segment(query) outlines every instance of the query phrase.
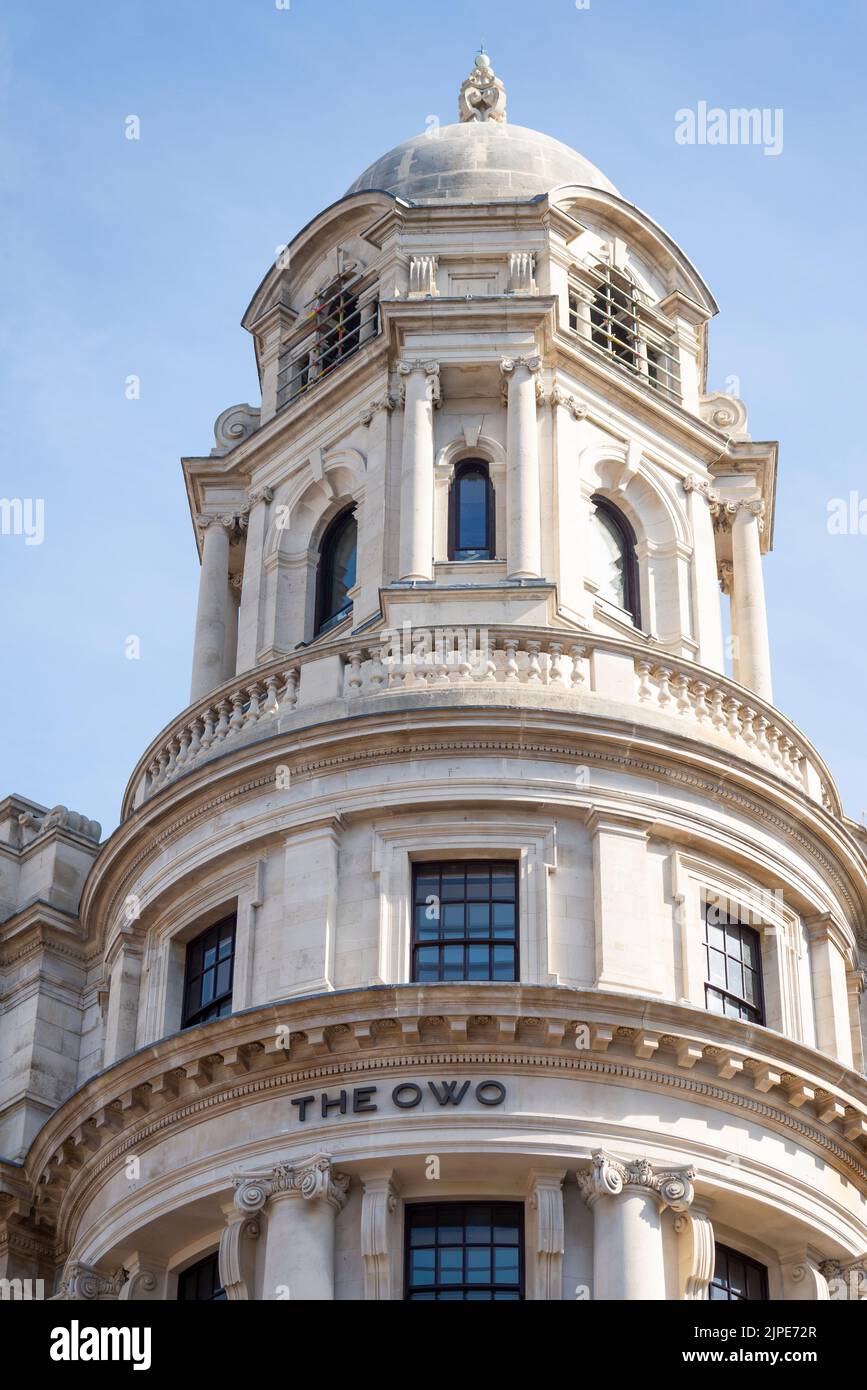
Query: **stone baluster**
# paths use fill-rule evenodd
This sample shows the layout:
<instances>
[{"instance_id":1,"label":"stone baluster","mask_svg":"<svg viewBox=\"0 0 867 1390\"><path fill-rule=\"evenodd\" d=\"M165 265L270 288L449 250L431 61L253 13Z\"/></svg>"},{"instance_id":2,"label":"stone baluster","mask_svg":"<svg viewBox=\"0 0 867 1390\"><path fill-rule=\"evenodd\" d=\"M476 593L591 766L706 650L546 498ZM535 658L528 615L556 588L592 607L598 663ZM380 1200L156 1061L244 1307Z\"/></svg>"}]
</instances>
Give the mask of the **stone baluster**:
<instances>
[{"instance_id":1,"label":"stone baluster","mask_svg":"<svg viewBox=\"0 0 867 1390\"><path fill-rule=\"evenodd\" d=\"M507 638L504 641L505 657L505 683L515 683L519 680L517 653L519 645L517 639Z\"/></svg>"},{"instance_id":2,"label":"stone baluster","mask_svg":"<svg viewBox=\"0 0 867 1390\"><path fill-rule=\"evenodd\" d=\"M563 644L556 642L549 642L549 649L550 664L549 671L549 684L555 686L565 686L563 670Z\"/></svg>"},{"instance_id":3,"label":"stone baluster","mask_svg":"<svg viewBox=\"0 0 867 1390\"><path fill-rule=\"evenodd\" d=\"M537 684L542 682L541 662L540 661L541 643L538 641L527 641L526 646L528 657L527 682Z\"/></svg>"}]
</instances>

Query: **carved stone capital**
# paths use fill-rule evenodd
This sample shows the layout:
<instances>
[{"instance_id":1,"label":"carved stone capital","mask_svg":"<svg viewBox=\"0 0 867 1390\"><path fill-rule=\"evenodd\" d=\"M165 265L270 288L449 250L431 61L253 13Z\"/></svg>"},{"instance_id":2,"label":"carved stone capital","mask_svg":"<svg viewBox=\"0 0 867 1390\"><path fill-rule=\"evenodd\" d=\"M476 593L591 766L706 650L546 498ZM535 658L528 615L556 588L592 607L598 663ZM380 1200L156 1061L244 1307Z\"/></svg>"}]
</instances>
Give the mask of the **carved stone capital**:
<instances>
[{"instance_id":1,"label":"carved stone capital","mask_svg":"<svg viewBox=\"0 0 867 1390\"><path fill-rule=\"evenodd\" d=\"M672 1169L657 1169L645 1158L621 1161L601 1149L592 1154L592 1170L576 1174L584 1199L591 1205L601 1197L616 1197L627 1191L641 1191L653 1195L662 1207L669 1207L678 1213L687 1210L694 1198L695 1169L691 1167Z\"/></svg>"},{"instance_id":2,"label":"carved stone capital","mask_svg":"<svg viewBox=\"0 0 867 1390\"><path fill-rule=\"evenodd\" d=\"M359 423L368 428L376 414L382 410L391 415L398 403L398 399L389 393L383 397L373 400L361 415Z\"/></svg>"},{"instance_id":3,"label":"carved stone capital","mask_svg":"<svg viewBox=\"0 0 867 1390\"><path fill-rule=\"evenodd\" d=\"M258 489L252 490L247 494L247 509L251 509L260 501L270 505L274 495L272 487L264 486Z\"/></svg>"},{"instance_id":4,"label":"carved stone capital","mask_svg":"<svg viewBox=\"0 0 867 1390\"><path fill-rule=\"evenodd\" d=\"M511 376L518 367L524 367L532 374L538 373L542 366L542 358L537 355L530 356L508 357L501 359L500 368L502 373L506 376Z\"/></svg>"},{"instance_id":5,"label":"carved stone capital","mask_svg":"<svg viewBox=\"0 0 867 1390\"><path fill-rule=\"evenodd\" d=\"M397 370L400 381L400 405L405 408L407 381L414 372L422 372L426 378L426 393L435 408L441 404L442 396L440 377L440 362L435 360L415 359L413 360L402 360L397 363Z\"/></svg>"},{"instance_id":6,"label":"carved stone capital","mask_svg":"<svg viewBox=\"0 0 867 1390\"><path fill-rule=\"evenodd\" d=\"M733 581L734 569L731 561L721 561L718 566L718 574L721 590L725 595L730 596L733 590Z\"/></svg>"},{"instance_id":7,"label":"carved stone capital","mask_svg":"<svg viewBox=\"0 0 867 1390\"><path fill-rule=\"evenodd\" d=\"M96 1268L81 1262L73 1262L66 1266L59 1291L55 1297L58 1301L80 1301L117 1298L127 1279L127 1271L122 1269L109 1276Z\"/></svg>"},{"instance_id":8,"label":"carved stone capital","mask_svg":"<svg viewBox=\"0 0 867 1390\"><path fill-rule=\"evenodd\" d=\"M556 384L549 393L548 402L552 409L561 407L568 411L574 420L584 420L588 414L588 407L583 403L578 401L574 396L565 392Z\"/></svg>"},{"instance_id":9,"label":"carved stone capital","mask_svg":"<svg viewBox=\"0 0 867 1390\"><path fill-rule=\"evenodd\" d=\"M253 1174L240 1175L234 1179L235 1194L233 1202L239 1211L252 1215L261 1211L269 1200L278 1196L295 1196L307 1200L324 1200L339 1211L346 1202L350 1180L348 1175L335 1174L328 1157L317 1157L299 1165L279 1162L273 1169Z\"/></svg>"},{"instance_id":10,"label":"carved stone capital","mask_svg":"<svg viewBox=\"0 0 867 1390\"><path fill-rule=\"evenodd\" d=\"M234 531L238 520L234 514L200 514L195 517L195 524L200 531L204 532L211 526L222 526L230 533Z\"/></svg>"}]
</instances>

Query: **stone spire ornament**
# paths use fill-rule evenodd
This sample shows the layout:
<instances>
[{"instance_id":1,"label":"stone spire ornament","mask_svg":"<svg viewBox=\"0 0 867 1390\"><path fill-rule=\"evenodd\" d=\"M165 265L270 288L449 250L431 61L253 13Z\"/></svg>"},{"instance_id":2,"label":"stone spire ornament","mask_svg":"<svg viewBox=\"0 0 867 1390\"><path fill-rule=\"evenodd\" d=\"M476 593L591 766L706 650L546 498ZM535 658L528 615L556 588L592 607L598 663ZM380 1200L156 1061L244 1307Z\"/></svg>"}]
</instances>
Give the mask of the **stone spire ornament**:
<instances>
[{"instance_id":1,"label":"stone spire ornament","mask_svg":"<svg viewBox=\"0 0 867 1390\"><path fill-rule=\"evenodd\" d=\"M483 122L491 121L506 122L506 94L504 84L494 73L489 56L482 47L475 57L475 67L462 84L459 97L459 121L464 122L474 121Z\"/></svg>"}]
</instances>

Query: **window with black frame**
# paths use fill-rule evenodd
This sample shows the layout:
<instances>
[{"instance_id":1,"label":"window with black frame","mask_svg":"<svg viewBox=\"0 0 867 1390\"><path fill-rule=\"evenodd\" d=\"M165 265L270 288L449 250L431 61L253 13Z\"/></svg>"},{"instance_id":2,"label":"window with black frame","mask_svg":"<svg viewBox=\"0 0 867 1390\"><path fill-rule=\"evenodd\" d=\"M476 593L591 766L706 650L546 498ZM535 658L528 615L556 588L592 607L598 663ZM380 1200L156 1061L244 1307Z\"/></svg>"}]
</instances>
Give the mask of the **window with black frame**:
<instances>
[{"instance_id":1,"label":"window with black frame","mask_svg":"<svg viewBox=\"0 0 867 1390\"><path fill-rule=\"evenodd\" d=\"M236 916L232 914L209 928L187 944L182 1028L186 1028L231 1014L236 923Z\"/></svg>"},{"instance_id":2,"label":"window with black frame","mask_svg":"<svg viewBox=\"0 0 867 1390\"><path fill-rule=\"evenodd\" d=\"M714 1274L709 1289L709 1300L714 1301L769 1301L768 1283L766 1266L724 1245L716 1244Z\"/></svg>"},{"instance_id":3,"label":"window with black frame","mask_svg":"<svg viewBox=\"0 0 867 1390\"><path fill-rule=\"evenodd\" d=\"M417 863L413 872L413 915L412 980L419 982L446 981L513 981L518 979L518 881L516 862L463 860L451 862Z\"/></svg>"},{"instance_id":4,"label":"window with black frame","mask_svg":"<svg viewBox=\"0 0 867 1390\"><path fill-rule=\"evenodd\" d=\"M352 605L350 593L356 583L357 549L357 523L354 508L347 508L332 521L324 533L320 548L317 583L315 631L317 635L329 630L350 613Z\"/></svg>"},{"instance_id":5,"label":"window with black frame","mask_svg":"<svg viewBox=\"0 0 867 1390\"><path fill-rule=\"evenodd\" d=\"M589 572L596 586L599 597L621 609L630 616L636 628L641 626L639 592L639 577L635 535L630 524L620 511L604 497L594 496L590 503Z\"/></svg>"},{"instance_id":6,"label":"window with black frame","mask_svg":"<svg viewBox=\"0 0 867 1390\"><path fill-rule=\"evenodd\" d=\"M446 1203L431 1205L408 1205L405 1210L405 1298L409 1301L521 1301L524 1297L523 1208L520 1203Z\"/></svg>"},{"instance_id":7,"label":"window with black frame","mask_svg":"<svg viewBox=\"0 0 867 1390\"><path fill-rule=\"evenodd\" d=\"M495 559L494 516L494 495L487 464L477 460L466 460L457 465L449 495L449 559L455 561L490 560Z\"/></svg>"},{"instance_id":8,"label":"window with black frame","mask_svg":"<svg viewBox=\"0 0 867 1390\"><path fill-rule=\"evenodd\" d=\"M706 901L705 906L705 1002L709 1012L760 1024L764 1023L764 1010L761 963L761 938L756 930L742 923L730 914L724 899Z\"/></svg>"},{"instance_id":9,"label":"window with black frame","mask_svg":"<svg viewBox=\"0 0 867 1390\"><path fill-rule=\"evenodd\" d=\"M215 1252L181 1272L178 1277L178 1286L177 1297L178 1301L227 1301L226 1293L220 1282L217 1252Z\"/></svg>"}]
</instances>

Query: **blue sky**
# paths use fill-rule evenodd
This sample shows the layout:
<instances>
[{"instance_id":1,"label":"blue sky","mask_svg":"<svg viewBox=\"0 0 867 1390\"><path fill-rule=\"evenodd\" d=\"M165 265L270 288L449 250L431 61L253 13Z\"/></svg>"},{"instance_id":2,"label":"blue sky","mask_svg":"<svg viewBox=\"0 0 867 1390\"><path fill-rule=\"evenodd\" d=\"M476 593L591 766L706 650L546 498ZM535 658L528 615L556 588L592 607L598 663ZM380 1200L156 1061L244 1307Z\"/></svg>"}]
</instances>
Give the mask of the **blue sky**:
<instances>
[{"instance_id":1,"label":"blue sky","mask_svg":"<svg viewBox=\"0 0 867 1390\"><path fill-rule=\"evenodd\" d=\"M851 815L867 809L865 598L867 535L830 535L828 501L867 491L863 439L865 49L867 8L863 0L702 0L592 0L587 10L568 0L409 3L405 0L238 0L148 0L144 3L8 0L0 26L1 496L45 498L45 543L0 535L0 566L6 715L0 749L0 795L15 791L50 805L64 803L114 828L125 781L146 743L187 703L198 568L178 457L209 452L214 417L230 403L257 400L252 344L238 322L276 247L337 196L376 155L425 128L429 117L453 121L458 88L482 39L507 86L510 119L555 135L579 149L670 232L700 268L722 308L711 328L710 386L738 377L755 439L781 439L775 553L765 562L777 704L813 739L830 763ZM776 159L753 147L682 146L674 140L675 112L704 100L714 106L783 108L785 145ZM140 141L123 136L128 115L141 119ZM141 399L125 399L125 378L140 377ZM141 639L141 659L125 658L129 635Z\"/></svg>"}]
</instances>

